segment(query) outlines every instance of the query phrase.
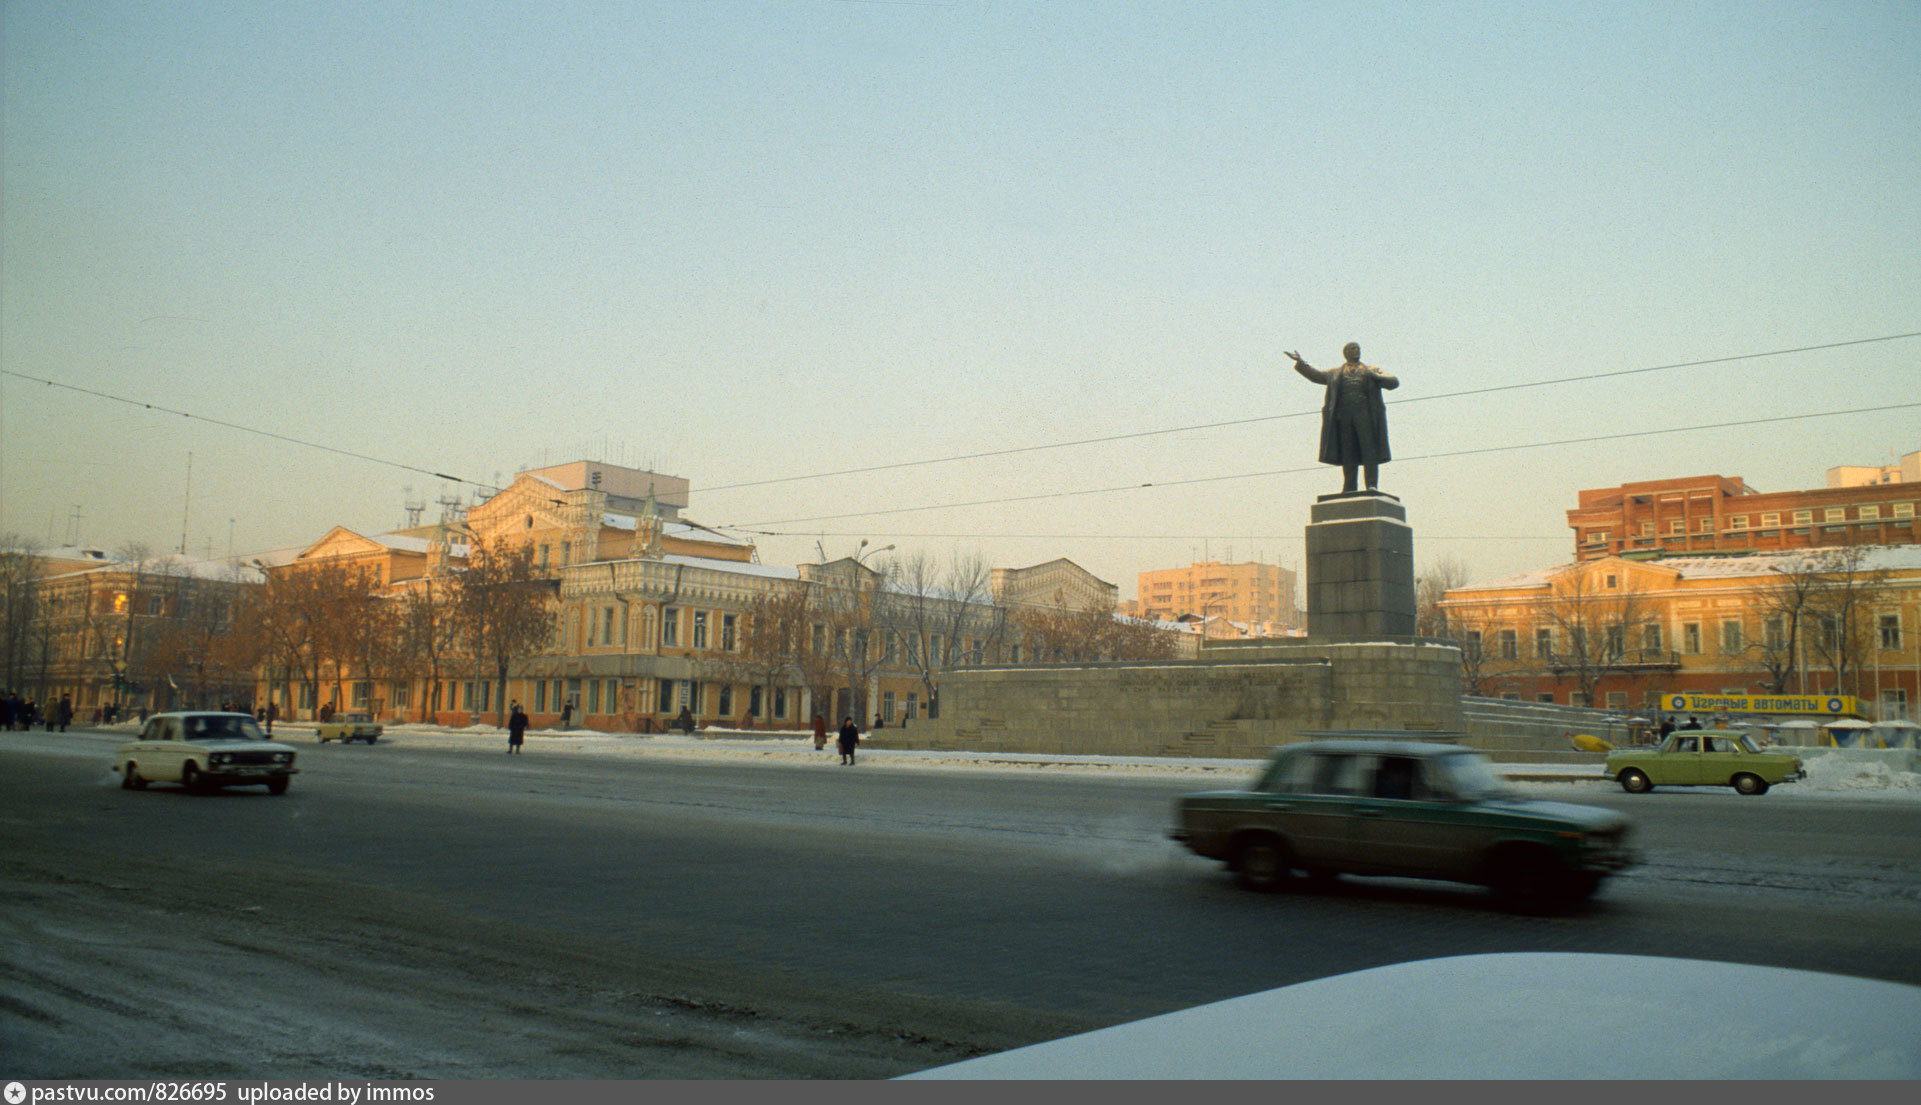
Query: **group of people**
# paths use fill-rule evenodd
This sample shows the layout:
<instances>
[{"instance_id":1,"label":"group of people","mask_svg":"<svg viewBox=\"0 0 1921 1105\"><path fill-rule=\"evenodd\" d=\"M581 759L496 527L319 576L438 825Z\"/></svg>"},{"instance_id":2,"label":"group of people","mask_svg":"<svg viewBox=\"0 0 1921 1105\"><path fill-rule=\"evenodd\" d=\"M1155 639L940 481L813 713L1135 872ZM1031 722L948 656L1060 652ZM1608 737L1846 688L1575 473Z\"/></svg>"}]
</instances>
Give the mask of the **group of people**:
<instances>
[{"instance_id":1,"label":"group of people","mask_svg":"<svg viewBox=\"0 0 1921 1105\"><path fill-rule=\"evenodd\" d=\"M856 749L860 739L860 730L851 716L846 716L838 731L836 743L840 756L840 764L844 766L854 764ZM827 729L825 718L819 714L815 714L813 721L815 749L820 750L825 748Z\"/></svg>"},{"instance_id":2,"label":"group of people","mask_svg":"<svg viewBox=\"0 0 1921 1105\"><path fill-rule=\"evenodd\" d=\"M16 693L10 693L0 700L0 730L26 730L37 724L43 725L46 730L65 732L73 717L73 707L69 696L62 696L59 700L42 705L30 697L24 699Z\"/></svg>"}]
</instances>

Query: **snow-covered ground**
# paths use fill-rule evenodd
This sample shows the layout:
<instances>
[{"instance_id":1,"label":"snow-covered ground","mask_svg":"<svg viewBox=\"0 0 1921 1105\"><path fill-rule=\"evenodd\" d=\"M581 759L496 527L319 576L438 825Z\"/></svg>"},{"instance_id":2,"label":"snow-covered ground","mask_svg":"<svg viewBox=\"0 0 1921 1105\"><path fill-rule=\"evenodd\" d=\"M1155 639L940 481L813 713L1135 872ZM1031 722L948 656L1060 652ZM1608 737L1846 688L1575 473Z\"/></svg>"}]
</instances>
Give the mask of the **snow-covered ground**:
<instances>
[{"instance_id":1,"label":"snow-covered ground","mask_svg":"<svg viewBox=\"0 0 1921 1105\"><path fill-rule=\"evenodd\" d=\"M746 764L838 763L831 734L826 751L815 751L810 733L705 729L693 734L612 734L587 729L527 731L527 753L670 759L730 759ZM862 763L903 769L1048 772L1065 774L1192 778L1204 785L1232 786L1248 780L1260 764L1256 760L879 749L864 743L857 756ZM1772 795L1881 797L1921 802L1921 773L1891 769L1888 765L1802 749L1807 778L1775 789ZM398 744L445 747L506 746L506 730L489 724L460 727L401 723L386 725L383 740ZM1598 764L1497 764L1528 792L1612 784L1600 777ZM279 723L275 736L300 742L314 738L311 723ZM132 733L138 724L125 722L99 728Z\"/></svg>"}]
</instances>

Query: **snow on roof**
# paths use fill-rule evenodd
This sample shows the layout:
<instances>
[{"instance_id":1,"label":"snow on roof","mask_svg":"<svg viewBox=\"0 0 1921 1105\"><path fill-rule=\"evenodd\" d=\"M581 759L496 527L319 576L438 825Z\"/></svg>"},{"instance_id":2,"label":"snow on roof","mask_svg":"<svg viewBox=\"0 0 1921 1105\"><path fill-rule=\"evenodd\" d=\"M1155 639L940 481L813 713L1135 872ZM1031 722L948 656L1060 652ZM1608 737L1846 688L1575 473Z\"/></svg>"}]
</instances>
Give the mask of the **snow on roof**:
<instances>
[{"instance_id":1,"label":"snow on roof","mask_svg":"<svg viewBox=\"0 0 1921 1105\"><path fill-rule=\"evenodd\" d=\"M424 554L428 552L432 543L424 538L389 533L374 536L370 539L386 547L399 551Z\"/></svg>"},{"instance_id":2,"label":"snow on roof","mask_svg":"<svg viewBox=\"0 0 1921 1105\"><path fill-rule=\"evenodd\" d=\"M1820 556L1845 550L1839 546L1822 546L1811 548L1733 556L1667 557L1651 560L1625 560L1621 562L1667 570L1684 579L1734 578L1776 575L1782 572L1801 570L1804 563L1814 560L1817 571ZM1863 553L1859 571L1921 571L1921 545L1856 547ZM1466 591L1520 589L1548 586L1552 581L1577 567L1577 563L1565 563L1490 581L1465 585L1452 590Z\"/></svg>"},{"instance_id":3,"label":"snow on roof","mask_svg":"<svg viewBox=\"0 0 1921 1105\"><path fill-rule=\"evenodd\" d=\"M766 578L796 580L800 577L797 569L791 567L672 554L660 558L665 563Z\"/></svg>"}]
</instances>

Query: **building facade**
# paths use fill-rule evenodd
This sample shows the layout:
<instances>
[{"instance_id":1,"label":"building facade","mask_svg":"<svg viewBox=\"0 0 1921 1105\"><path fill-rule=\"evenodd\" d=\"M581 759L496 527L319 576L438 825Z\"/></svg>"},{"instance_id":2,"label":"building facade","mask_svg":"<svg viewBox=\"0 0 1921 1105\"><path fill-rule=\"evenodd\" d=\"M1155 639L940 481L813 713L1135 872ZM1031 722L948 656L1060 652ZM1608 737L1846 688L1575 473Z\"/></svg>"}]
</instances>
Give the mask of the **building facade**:
<instances>
[{"instance_id":1,"label":"building facade","mask_svg":"<svg viewBox=\"0 0 1921 1105\"><path fill-rule=\"evenodd\" d=\"M1921 541L1921 522L1915 515L1921 499L1921 483L1877 482L1800 491L1762 492L1749 487L1739 478L1710 475L1630 483L1611 488L1579 491L1577 507L1566 512L1574 536L1576 559L1586 561L1614 557L1642 558L1756 553L1831 546L1908 544Z\"/></svg>"},{"instance_id":2,"label":"building facade","mask_svg":"<svg viewBox=\"0 0 1921 1105\"><path fill-rule=\"evenodd\" d=\"M1913 719L1921 680L1921 545L1819 549L1801 552L1639 560L1616 557L1585 560L1448 591L1441 605L1451 634L1462 646L1465 691L1493 697L1636 710L1657 706L1663 694L1804 694L1853 696L1881 720Z\"/></svg>"},{"instance_id":3,"label":"building facade","mask_svg":"<svg viewBox=\"0 0 1921 1105\"><path fill-rule=\"evenodd\" d=\"M1127 609L1138 617L1170 619L1192 618L1207 622L1218 619L1255 629L1237 635L1283 635L1301 624L1296 607L1296 573L1278 565L1255 562L1225 563L1205 561L1178 568L1140 572L1137 577L1137 598Z\"/></svg>"}]
</instances>

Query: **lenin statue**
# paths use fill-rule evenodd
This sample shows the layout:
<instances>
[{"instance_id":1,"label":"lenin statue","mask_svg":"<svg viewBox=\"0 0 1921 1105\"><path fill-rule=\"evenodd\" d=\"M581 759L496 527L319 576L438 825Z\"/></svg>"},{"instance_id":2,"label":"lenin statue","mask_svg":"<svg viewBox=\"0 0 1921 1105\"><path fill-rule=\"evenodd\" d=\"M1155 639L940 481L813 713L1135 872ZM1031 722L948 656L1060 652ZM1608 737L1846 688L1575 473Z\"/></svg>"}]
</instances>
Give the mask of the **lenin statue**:
<instances>
[{"instance_id":1,"label":"lenin statue","mask_svg":"<svg viewBox=\"0 0 1921 1105\"><path fill-rule=\"evenodd\" d=\"M1357 467L1365 467L1365 486L1370 493L1378 488L1378 465L1391 460L1382 390L1398 388L1399 380L1377 368L1360 363L1360 347L1351 341L1344 348L1346 363L1325 372L1308 365L1297 352L1289 352L1297 372L1312 382L1326 385L1318 458L1322 463L1342 466L1344 495L1357 492Z\"/></svg>"}]
</instances>

